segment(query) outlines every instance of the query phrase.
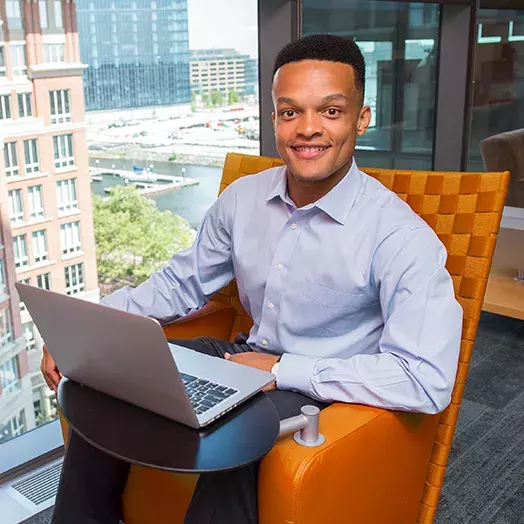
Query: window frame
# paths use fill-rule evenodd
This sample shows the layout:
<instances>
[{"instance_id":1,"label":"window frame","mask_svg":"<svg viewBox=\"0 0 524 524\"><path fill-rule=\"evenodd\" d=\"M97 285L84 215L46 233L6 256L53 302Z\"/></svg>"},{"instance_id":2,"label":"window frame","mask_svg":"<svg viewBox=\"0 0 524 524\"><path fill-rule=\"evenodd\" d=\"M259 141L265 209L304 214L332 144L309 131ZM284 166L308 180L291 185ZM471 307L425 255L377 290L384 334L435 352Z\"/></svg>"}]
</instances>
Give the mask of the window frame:
<instances>
[{"instance_id":1,"label":"window frame","mask_svg":"<svg viewBox=\"0 0 524 524\"><path fill-rule=\"evenodd\" d=\"M27 237L26 232L22 234L13 236L13 247L15 266L16 269L25 269L30 267L29 260L27 241ZM21 254L20 251L24 251L24 254Z\"/></svg>"},{"instance_id":2,"label":"window frame","mask_svg":"<svg viewBox=\"0 0 524 524\"><path fill-rule=\"evenodd\" d=\"M33 260L34 264L39 264L45 262L49 260L49 254L47 236L47 231L45 228L39 230L33 231L31 236L32 244L32 250Z\"/></svg>"},{"instance_id":3,"label":"window frame","mask_svg":"<svg viewBox=\"0 0 524 524\"><path fill-rule=\"evenodd\" d=\"M38 142L39 141L35 138L29 139L23 141L24 153L24 167L26 175L31 174L36 174L40 172Z\"/></svg>"},{"instance_id":4,"label":"window frame","mask_svg":"<svg viewBox=\"0 0 524 524\"><path fill-rule=\"evenodd\" d=\"M60 244L62 256L63 258L82 251L82 243L80 221L67 222L60 225Z\"/></svg>"},{"instance_id":5,"label":"window frame","mask_svg":"<svg viewBox=\"0 0 524 524\"><path fill-rule=\"evenodd\" d=\"M17 93L18 107L18 118L29 118L33 117L32 104L32 93L26 93Z\"/></svg>"},{"instance_id":6,"label":"window frame","mask_svg":"<svg viewBox=\"0 0 524 524\"><path fill-rule=\"evenodd\" d=\"M83 262L74 264L64 267L64 273L66 286L65 288L67 296L73 296L81 294L85 292L85 275L84 266Z\"/></svg>"},{"instance_id":7,"label":"window frame","mask_svg":"<svg viewBox=\"0 0 524 524\"><path fill-rule=\"evenodd\" d=\"M43 187L41 183L37 185L30 186L27 188L28 196L28 205L30 221L34 221L45 218L45 214L43 192ZM39 204L39 207L38 207L34 204Z\"/></svg>"},{"instance_id":8,"label":"window frame","mask_svg":"<svg viewBox=\"0 0 524 524\"><path fill-rule=\"evenodd\" d=\"M76 180L76 177L72 178L66 179L57 182L57 204L59 216L64 216L80 210L78 200L78 192ZM75 197L64 201L63 196L70 197Z\"/></svg>"},{"instance_id":9,"label":"window frame","mask_svg":"<svg viewBox=\"0 0 524 524\"><path fill-rule=\"evenodd\" d=\"M24 224L25 222L24 214L23 195L21 188L14 189L8 190L8 201L10 218L10 222L12 227L16 227Z\"/></svg>"},{"instance_id":10,"label":"window frame","mask_svg":"<svg viewBox=\"0 0 524 524\"><path fill-rule=\"evenodd\" d=\"M16 140L11 142L6 142L4 145L4 166L6 177L7 178L19 176L19 165L17 145Z\"/></svg>"},{"instance_id":11,"label":"window frame","mask_svg":"<svg viewBox=\"0 0 524 524\"><path fill-rule=\"evenodd\" d=\"M58 124L71 122L70 89L62 89L58 90L50 90L49 93L50 106L51 124ZM60 108L64 111L59 112Z\"/></svg>"},{"instance_id":12,"label":"window frame","mask_svg":"<svg viewBox=\"0 0 524 524\"><path fill-rule=\"evenodd\" d=\"M74 138L72 133L53 135L53 155L55 171L59 172L75 166Z\"/></svg>"},{"instance_id":13,"label":"window frame","mask_svg":"<svg viewBox=\"0 0 524 524\"><path fill-rule=\"evenodd\" d=\"M0 120L12 120L11 94L2 94L0 97Z\"/></svg>"}]
</instances>

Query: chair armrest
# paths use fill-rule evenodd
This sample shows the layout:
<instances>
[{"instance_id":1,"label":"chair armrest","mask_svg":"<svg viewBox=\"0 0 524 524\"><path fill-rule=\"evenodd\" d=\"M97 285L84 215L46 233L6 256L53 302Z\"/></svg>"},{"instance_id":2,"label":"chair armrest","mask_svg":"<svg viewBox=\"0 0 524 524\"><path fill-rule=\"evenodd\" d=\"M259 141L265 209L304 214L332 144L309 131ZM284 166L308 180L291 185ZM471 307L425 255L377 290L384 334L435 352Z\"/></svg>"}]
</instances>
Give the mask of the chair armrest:
<instances>
[{"instance_id":1,"label":"chair armrest","mask_svg":"<svg viewBox=\"0 0 524 524\"><path fill-rule=\"evenodd\" d=\"M236 311L233 307L218 301L211 301L202 308L202 309L195 311L184 317L162 326L167 339L188 339L200 336L207 336L222 340L229 340L232 329Z\"/></svg>"},{"instance_id":2,"label":"chair armrest","mask_svg":"<svg viewBox=\"0 0 524 524\"><path fill-rule=\"evenodd\" d=\"M374 524L380 522L415 523L421 499L439 416L389 411L366 406L338 403L320 412L320 432L327 438L324 445L314 448L301 447L289 436L280 440L262 461L259 476L259 524L316 524L320 522Z\"/></svg>"}]
</instances>

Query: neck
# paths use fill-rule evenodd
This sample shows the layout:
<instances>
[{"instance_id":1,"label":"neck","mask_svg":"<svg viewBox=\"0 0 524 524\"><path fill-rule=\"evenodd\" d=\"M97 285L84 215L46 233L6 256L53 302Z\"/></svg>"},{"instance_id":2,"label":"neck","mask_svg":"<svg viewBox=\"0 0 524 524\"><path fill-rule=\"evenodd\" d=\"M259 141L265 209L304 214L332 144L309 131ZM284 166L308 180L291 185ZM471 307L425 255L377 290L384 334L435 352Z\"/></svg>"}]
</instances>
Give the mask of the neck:
<instances>
[{"instance_id":1,"label":"neck","mask_svg":"<svg viewBox=\"0 0 524 524\"><path fill-rule=\"evenodd\" d=\"M330 176L320 180L306 180L297 178L291 173L289 169L286 170L288 195L298 208L300 208L317 201L330 191L345 177L352 165L353 157Z\"/></svg>"}]
</instances>

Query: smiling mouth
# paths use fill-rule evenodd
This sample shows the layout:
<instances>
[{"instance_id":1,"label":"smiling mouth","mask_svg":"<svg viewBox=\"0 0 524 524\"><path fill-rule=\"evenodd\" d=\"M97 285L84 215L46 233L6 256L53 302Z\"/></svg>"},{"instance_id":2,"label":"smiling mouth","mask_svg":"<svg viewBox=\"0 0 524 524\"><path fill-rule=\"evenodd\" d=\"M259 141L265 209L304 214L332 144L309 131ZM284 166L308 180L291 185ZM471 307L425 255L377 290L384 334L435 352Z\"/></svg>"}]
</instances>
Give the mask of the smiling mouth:
<instances>
[{"instance_id":1,"label":"smiling mouth","mask_svg":"<svg viewBox=\"0 0 524 524\"><path fill-rule=\"evenodd\" d=\"M308 159L313 159L322 156L325 152L331 146L300 146L296 147L292 147L292 149L297 156L301 158Z\"/></svg>"}]
</instances>

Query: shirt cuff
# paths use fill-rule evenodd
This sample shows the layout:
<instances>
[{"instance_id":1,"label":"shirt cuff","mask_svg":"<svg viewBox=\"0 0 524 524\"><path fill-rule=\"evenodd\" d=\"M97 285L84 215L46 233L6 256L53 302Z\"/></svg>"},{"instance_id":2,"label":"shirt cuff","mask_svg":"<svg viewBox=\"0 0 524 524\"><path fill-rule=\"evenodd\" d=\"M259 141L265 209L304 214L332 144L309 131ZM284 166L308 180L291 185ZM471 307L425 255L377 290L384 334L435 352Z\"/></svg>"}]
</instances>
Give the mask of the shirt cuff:
<instances>
[{"instance_id":1,"label":"shirt cuff","mask_svg":"<svg viewBox=\"0 0 524 524\"><path fill-rule=\"evenodd\" d=\"M284 390L292 390L310 396L310 387L311 379L316 363L320 359L301 355L284 354L279 362L277 378L277 389Z\"/></svg>"}]
</instances>

